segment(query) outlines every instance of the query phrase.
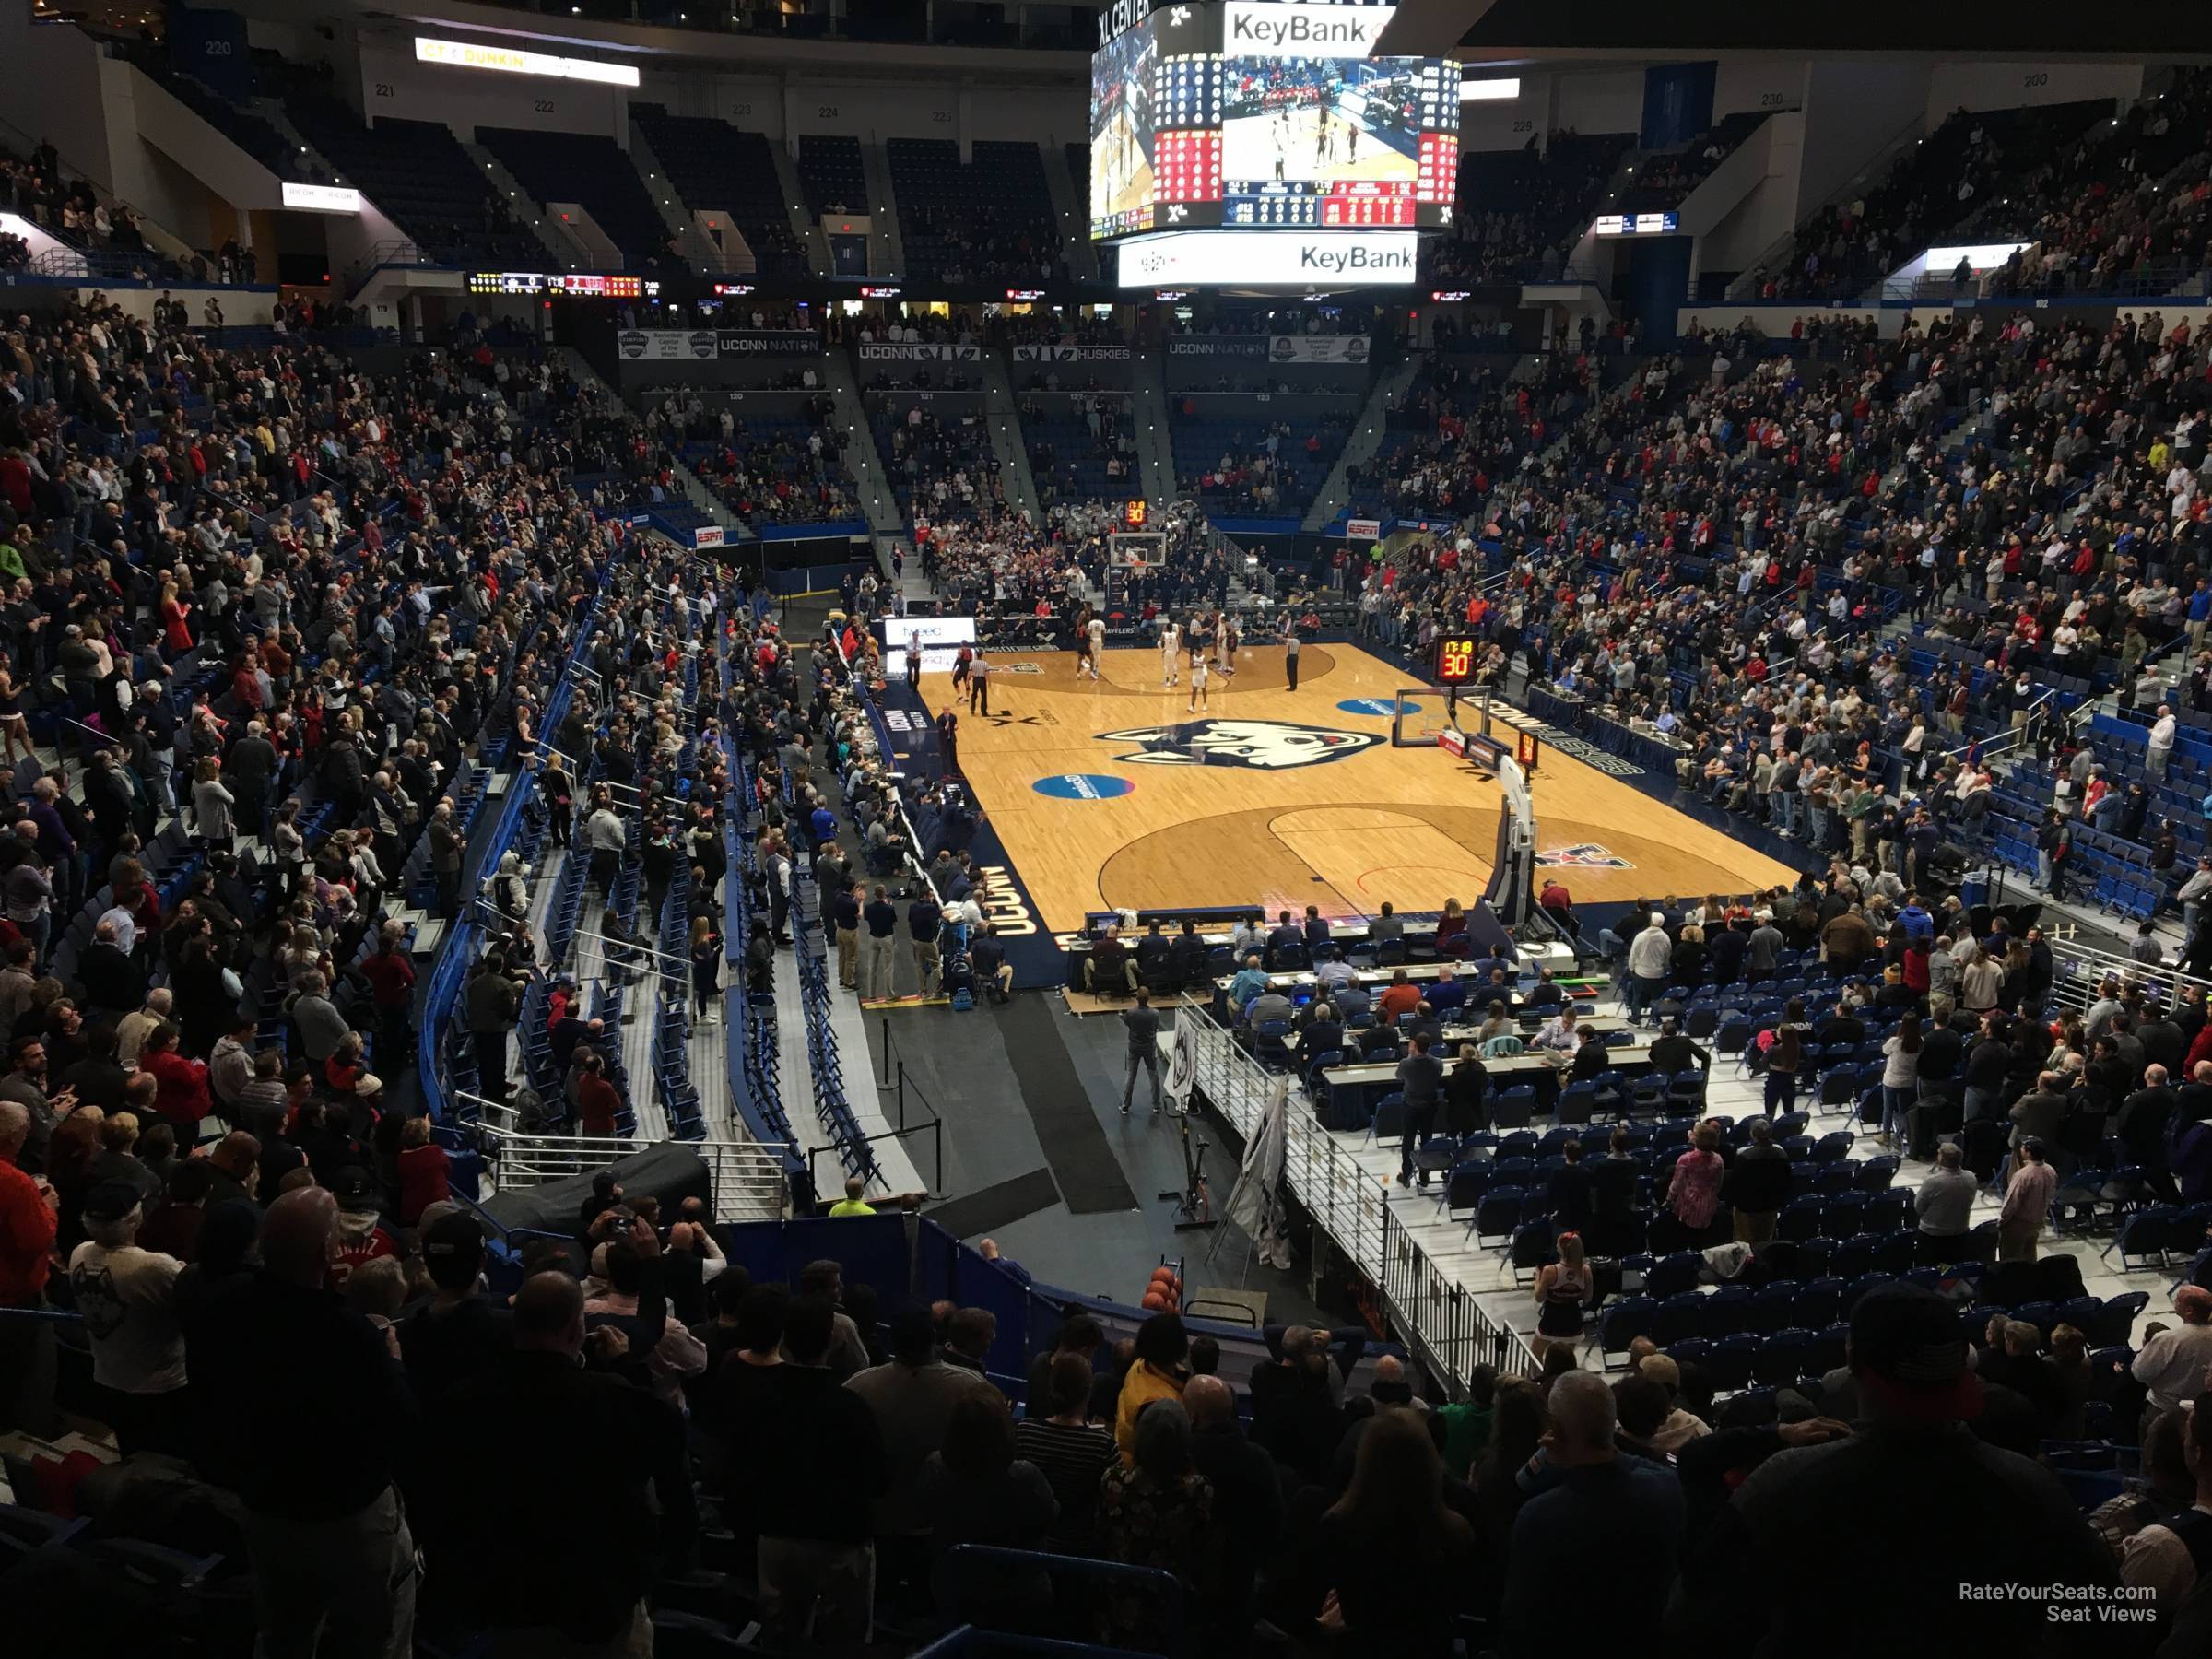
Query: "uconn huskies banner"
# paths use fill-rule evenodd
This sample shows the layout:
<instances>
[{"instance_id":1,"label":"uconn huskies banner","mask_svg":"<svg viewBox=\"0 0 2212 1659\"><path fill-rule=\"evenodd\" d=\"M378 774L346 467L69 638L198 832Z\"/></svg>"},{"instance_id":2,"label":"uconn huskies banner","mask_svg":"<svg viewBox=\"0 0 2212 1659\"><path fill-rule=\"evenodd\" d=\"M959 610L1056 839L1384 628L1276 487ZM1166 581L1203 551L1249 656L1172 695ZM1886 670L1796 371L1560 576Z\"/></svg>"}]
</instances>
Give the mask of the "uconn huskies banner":
<instances>
[{"instance_id":1,"label":"uconn huskies banner","mask_svg":"<svg viewBox=\"0 0 2212 1659\"><path fill-rule=\"evenodd\" d=\"M1129 360L1132 349L1126 345L1083 345L1061 344L1018 346L1012 347L1012 360L1018 363L1069 363L1089 361Z\"/></svg>"},{"instance_id":2,"label":"uconn huskies banner","mask_svg":"<svg viewBox=\"0 0 2212 1659\"><path fill-rule=\"evenodd\" d=\"M973 362L981 359L981 347L973 344L887 343L862 343L858 348L859 358L865 361L913 361Z\"/></svg>"}]
</instances>

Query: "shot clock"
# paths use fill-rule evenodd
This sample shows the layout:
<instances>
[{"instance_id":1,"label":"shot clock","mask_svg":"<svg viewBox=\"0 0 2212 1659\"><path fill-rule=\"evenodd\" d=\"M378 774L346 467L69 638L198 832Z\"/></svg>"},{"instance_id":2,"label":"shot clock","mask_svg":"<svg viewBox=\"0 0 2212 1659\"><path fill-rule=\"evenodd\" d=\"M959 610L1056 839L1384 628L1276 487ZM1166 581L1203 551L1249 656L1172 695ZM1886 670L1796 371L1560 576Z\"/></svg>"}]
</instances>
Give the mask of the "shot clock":
<instances>
[{"instance_id":1,"label":"shot clock","mask_svg":"<svg viewBox=\"0 0 2212 1659\"><path fill-rule=\"evenodd\" d=\"M1477 642L1470 637L1441 637L1437 640L1434 678L1441 686L1454 687L1468 684L1473 680L1477 658Z\"/></svg>"}]
</instances>

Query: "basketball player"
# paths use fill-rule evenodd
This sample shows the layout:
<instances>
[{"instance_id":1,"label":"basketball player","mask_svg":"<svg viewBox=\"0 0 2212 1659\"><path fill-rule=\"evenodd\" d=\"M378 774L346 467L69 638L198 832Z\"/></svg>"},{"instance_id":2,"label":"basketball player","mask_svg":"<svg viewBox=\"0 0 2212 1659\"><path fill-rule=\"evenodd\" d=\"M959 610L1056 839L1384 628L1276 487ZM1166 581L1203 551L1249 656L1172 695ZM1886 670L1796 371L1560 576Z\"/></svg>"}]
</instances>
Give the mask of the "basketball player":
<instances>
[{"instance_id":1,"label":"basketball player","mask_svg":"<svg viewBox=\"0 0 2212 1659\"><path fill-rule=\"evenodd\" d=\"M1161 665L1163 688L1171 688L1178 684L1177 655L1179 630L1171 618L1162 618L1159 643Z\"/></svg>"},{"instance_id":2,"label":"basketball player","mask_svg":"<svg viewBox=\"0 0 2212 1659\"><path fill-rule=\"evenodd\" d=\"M953 693L956 699L969 680L975 654L971 645L963 644L958 652L951 680Z\"/></svg>"},{"instance_id":3,"label":"basketball player","mask_svg":"<svg viewBox=\"0 0 2212 1659\"><path fill-rule=\"evenodd\" d=\"M1194 647L1191 655L1191 677L1189 712L1194 712L1201 706L1211 708L1208 694L1208 662L1203 647Z\"/></svg>"},{"instance_id":4,"label":"basketball player","mask_svg":"<svg viewBox=\"0 0 2212 1659\"><path fill-rule=\"evenodd\" d=\"M1087 672L1095 679L1096 670L1092 656L1093 649L1089 608L1087 605L1077 618L1075 627L1075 642L1077 654L1077 677L1082 677Z\"/></svg>"},{"instance_id":5,"label":"basketball player","mask_svg":"<svg viewBox=\"0 0 2212 1659\"><path fill-rule=\"evenodd\" d=\"M1086 635L1088 650L1086 654L1092 678L1096 681L1100 679L1099 665L1102 651L1105 629L1102 619L1094 615L1088 622Z\"/></svg>"},{"instance_id":6,"label":"basketball player","mask_svg":"<svg viewBox=\"0 0 2212 1659\"><path fill-rule=\"evenodd\" d=\"M1239 642L1239 637L1233 618L1223 616L1217 636L1219 672L1225 679L1235 675L1234 657Z\"/></svg>"}]
</instances>

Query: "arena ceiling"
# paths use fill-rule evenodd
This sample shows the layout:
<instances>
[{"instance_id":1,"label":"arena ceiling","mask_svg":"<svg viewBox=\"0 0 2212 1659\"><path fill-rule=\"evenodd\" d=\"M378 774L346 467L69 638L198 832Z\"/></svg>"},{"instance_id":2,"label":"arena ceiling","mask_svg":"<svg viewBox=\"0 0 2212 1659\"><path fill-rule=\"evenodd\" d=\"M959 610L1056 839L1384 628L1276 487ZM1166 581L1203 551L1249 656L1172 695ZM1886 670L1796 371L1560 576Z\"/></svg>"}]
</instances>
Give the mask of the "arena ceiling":
<instances>
[{"instance_id":1,"label":"arena ceiling","mask_svg":"<svg viewBox=\"0 0 2212 1659\"><path fill-rule=\"evenodd\" d=\"M2146 8L2078 7L2030 3L2007 9L2000 29L1987 10L1866 0L1846 6L1779 6L1769 0L1730 0L1726 3L1653 4L1652 0L1401 0L1382 50L1407 55L1456 55L1477 61L1508 61L1519 55L1700 58L1740 53L1832 53L1858 57L1906 54L1983 58L2176 56L2175 16Z\"/></svg>"}]
</instances>

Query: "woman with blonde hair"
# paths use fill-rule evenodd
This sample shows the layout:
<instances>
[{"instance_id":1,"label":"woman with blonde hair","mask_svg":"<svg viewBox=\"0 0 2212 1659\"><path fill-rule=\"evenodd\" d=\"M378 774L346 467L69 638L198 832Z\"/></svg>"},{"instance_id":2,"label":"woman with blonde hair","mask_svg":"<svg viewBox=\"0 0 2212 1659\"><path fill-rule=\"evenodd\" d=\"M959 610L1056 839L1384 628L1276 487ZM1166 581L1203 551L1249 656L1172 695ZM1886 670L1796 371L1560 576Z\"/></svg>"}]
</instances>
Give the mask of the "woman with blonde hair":
<instances>
[{"instance_id":1,"label":"woman with blonde hair","mask_svg":"<svg viewBox=\"0 0 2212 1659\"><path fill-rule=\"evenodd\" d=\"M1583 1333L1583 1311L1593 1296L1593 1280L1586 1265L1583 1241L1579 1233L1571 1230L1561 1233L1557 1241L1558 1260L1539 1269L1534 1286L1534 1299L1540 1310L1536 1335L1531 1349L1541 1357L1555 1344L1578 1342Z\"/></svg>"},{"instance_id":2,"label":"woman with blonde hair","mask_svg":"<svg viewBox=\"0 0 2212 1659\"><path fill-rule=\"evenodd\" d=\"M1459 900L1455 898L1446 898L1436 929L1436 942L1441 953L1449 941L1465 936L1467 924L1465 915Z\"/></svg>"},{"instance_id":3,"label":"woman with blonde hair","mask_svg":"<svg viewBox=\"0 0 2212 1659\"><path fill-rule=\"evenodd\" d=\"M193 651L195 644L188 621L192 607L181 599L178 584L173 575L165 573L161 578L158 608L166 647L173 656L182 656Z\"/></svg>"}]
</instances>

